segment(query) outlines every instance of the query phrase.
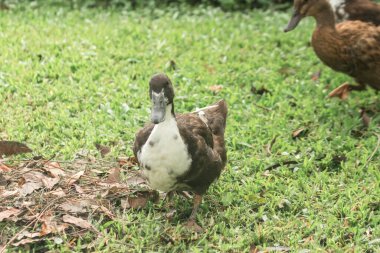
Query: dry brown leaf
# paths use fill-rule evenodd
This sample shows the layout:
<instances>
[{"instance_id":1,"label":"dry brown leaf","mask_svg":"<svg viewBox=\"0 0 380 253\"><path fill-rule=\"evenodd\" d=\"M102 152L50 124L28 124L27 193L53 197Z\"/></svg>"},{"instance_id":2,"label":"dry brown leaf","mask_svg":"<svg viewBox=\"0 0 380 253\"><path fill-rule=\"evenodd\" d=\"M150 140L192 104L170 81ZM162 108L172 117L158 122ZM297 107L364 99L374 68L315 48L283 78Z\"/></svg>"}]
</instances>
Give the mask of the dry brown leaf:
<instances>
[{"instance_id":1,"label":"dry brown leaf","mask_svg":"<svg viewBox=\"0 0 380 253\"><path fill-rule=\"evenodd\" d=\"M312 74L311 79L314 81L318 81L321 76L322 71L320 70L316 71L316 72Z\"/></svg>"},{"instance_id":2,"label":"dry brown leaf","mask_svg":"<svg viewBox=\"0 0 380 253\"><path fill-rule=\"evenodd\" d=\"M67 212L74 213L85 213L86 211L86 207L90 206L89 205L88 201L82 200L68 200L68 201L60 205L59 207L63 210Z\"/></svg>"},{"instance_id":3,"label":"dry brown leaf","mask_svg":"<svg viewBox=\"0 0 380 253\"><path fill-rule=\"evenodd\" d=\"M137 161L135 157L120 157L117 159L117 163L118 162L120 167L124 167L129 168L137 165Z\"/></svg>"},{"instance_id":4,"label":"dry brown leaf","mask_svg":"<svg viewBox=\"0 0 380 253\"><path fill-rule=\"evenodd\" d=\"M128 197L128 201L130 208L135 208L133 209L141 208L145 207L149 200L150 201L157 202L159 198L159 195L157 191L143 191L139 192L136 192L135 195L137 196L130 196Z\"/></svg>"},{"instance_id":5,"label":"dry brown leaf","mask_svg":"<svg viewBox=\"0 0 380 253\"><path fill-rule=\"evenodd\" d=\"M302 127L300 128L299 128L293 131L292 134L292 138L294 139L300 137L306 133L307 131L307 129Z\"/></svg>"},{"instance_id":6,"label":"dry brown leaf","mask_svg":"<svg viewBox=\"0 0 380 253\"><path fill-rule=\"evenodd\" d=\"M44 238L40 238L32 239L30 238L26 238L16 243L11 244L16 247L27 244L38 242L44 240Z\"/></svg>"},{"instance_id":7,"label":"dry brown leaf","mask_svg":"<svg viewBox=\"0 0 380 253\"><path fill-rule=\"evenodd\" d=\"M0 196L1 198L5 198L15 196L19 193L19 191L17 188L16 190L10 191L6 190L2 192L1 192Z\"/></svg>"},{"instance_id":8,"label":"dry brown leaf","mask_svg":"<svg viewBox=\"0 0 380 253\"><path fill-rule=\"evenodd\" d=\"M4 155L8 156L25 153L32 152L32 151L29 147L22 143L14 141L0 141L0 157Z\"/></svg>"},{"instance_id":9,"label":"dry brown leaf","mask_svg":"<svg viewBox=\"0 0 380 253\"><path fill-rule=\"evenodd\" d=\"M44 194L54 195L52 196L61 197L66 196L66 193L61 189L63 188L59 188L53 191L50 191Z\"/></svg>"},{"instance_id":10,"label":"dry brown leaf","mask_svg":"<svg viewBox=\"0 0 380 253\"><path fill-rule=\"evenodd\" d=\"M8 172L10 172L12 170L11 167L8 166L2 163L0 163L0 172L5 172L3 173Z\"/></svg>"},{"instance_id":11,"label":"dry brown leaf","mask_svg":"<svg viewBox=\"0 0 380 253\"><path fill-rule=\"evenodd\" d=\"M64 215L62 218L63 221L67 223L72 224L79 227L84 229L88 229L93 228L92 224L85 220L84 219L69 215Z\"/></svg>"},{"instance_id":12,"label":"dry brown leaf","mask_svg":"<svg viewBox=\"0 0 380 253\"><path fill-rule=\"evenodd\" d=\"M11 217L11 216L15 216L19 214L21 211L21 210L11 207L13 208L9 208L1 212L0 213L0 222Z\"/></svg>"},{"instance_id":13,"label":"dry brown leaf","mask_svg":"<svg viewBox=\"0 0 380 253\"><path fill-rule=\"evenodd\" d=\"M83 194L84 192L83 188L79 185L75 184L74 183L74 187L76 191L80 194Z\"/></svg>"},{"instance_id":14,"label":"dry brown leaf","mask_svg":"<svg viewBox=\"0 0 380 253\"><path fill-rule=\"evenodd\" d=\"M42 182L26 182L26 183L22 185L23 186L19 189L19 193L23 196L29 195L30 194L36 190L37 190L43 187Z\"/></svg>"},{"instance_id":15,"label":"dry brown leaf","mask_svg":"<svg viewBox=\"0 0 380 253\"><path fill-rule=\"evenodd\" d=\"M51 189L60 181L60 178L53 178L45 177L41 179L44 186L45 187L50 190Z\"/></svg>"},{"instance_id":16,"label":"dry brown leaf","mask_svg":"<svg viewBox=\"0 0 380 253\"><path fill-rule=\"evenodd\" d=\"M24 231L17 236L17 240L20 240L26 237L27 238L33 238L38 237L40 236L40 232L36 232L32 233L28 231Z\"/></svg>"},{"instance_id":17,"label":"dry brown leaf","mask_svg":"<svg viewBox=\"0 0 380 253\"><path fill-rule=\"evenodd\" d=\"M70 177L67 184L69 185L69 186L73 184L83 175L85 171L83 170L84 171L80 171L75 174L71 176Z\"/></svg>"},{"instance_id":18,"label":"dry brown leaf","mask_svg":"<svg viewBox=\"0 0 380 253\"><path fill-rule=\"evenodd\" d=\"M106 182L111 183L119 183L120 181L120 168L112 168L111 170L110 168L109 174L107 178Z\"/></svg>"},{"instance_id":19,"label":"dry brown leaf","mask_svg":"<svg viewBox=\"0 0 380 253\"><path fill-rule=\"evenodd\" d=\"M105 157L109 152L110 154L111 149L110 147L97 143L95 143L95 145L98 151L100 152L101 156L101 157Z\"/></svg>"},{"instance_id":20,"label":"dry brown leaf","mask_svg":"<svg viewBox=\"0 0 380 253\"><path fill-rule=\"evenodd\" d=\"M350 85L347 83L343 83L343 84L336 88L332 91L329 93L328 97L338 97L343 100L347 99L349 95L350 89Z\"/></svg>"},{"instance_id":21,"label":"dry brown leaf","mask_svg":"<svg viewBox=\"0 0 380 253\"><path fill-rule=\"evenodd\" d=\"M220 92L223 88L223 85L213 85L208 88L208 89L213 92L216 93Z\"/></svg>"},{"instance_id":22,"label":"dry brown leaf","mask_svg":"<svg viewBox=\"0 0 380 253\"><path fill-rule=\"evenodd\" d=\"M143 177L139 176L133 176L135 177L128 178L127 181L128 186L135 186L146 183L146 181Z\"/></svg>"},{"instance_id":23,"label":"dry brown leaf","mask_svg":"<svg viewBox=\"0 0 380 253\"><path fill-rule=\"evenodd\" d=\"M65 173L61 168L60 164L57 162L48 162L44 164L44 168L43 169L51 176L57 178L61 176L65 176Z\"/></svg>"}]
</instances>

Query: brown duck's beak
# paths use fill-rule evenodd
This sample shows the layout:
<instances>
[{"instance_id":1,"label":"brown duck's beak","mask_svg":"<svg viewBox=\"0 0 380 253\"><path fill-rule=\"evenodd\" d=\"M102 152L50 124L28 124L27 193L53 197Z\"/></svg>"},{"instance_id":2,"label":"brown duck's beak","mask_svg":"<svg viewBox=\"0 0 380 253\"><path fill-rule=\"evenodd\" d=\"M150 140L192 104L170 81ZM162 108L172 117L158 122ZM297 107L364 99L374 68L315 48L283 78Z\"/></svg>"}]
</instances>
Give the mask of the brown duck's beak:
<instances>
[{"instance_id":1,"label":"brown duck's beak","mask_svg":"<svg viewBox=\"0 0 380 253\"><path fill-rule=\"evenodd\" d=\"M287 26L284 30L284 32L288 32L296 28L300 21L303 17L299 12L295 10L293 13L292 17L289 22Z\"/></svg>"}]
</instances>

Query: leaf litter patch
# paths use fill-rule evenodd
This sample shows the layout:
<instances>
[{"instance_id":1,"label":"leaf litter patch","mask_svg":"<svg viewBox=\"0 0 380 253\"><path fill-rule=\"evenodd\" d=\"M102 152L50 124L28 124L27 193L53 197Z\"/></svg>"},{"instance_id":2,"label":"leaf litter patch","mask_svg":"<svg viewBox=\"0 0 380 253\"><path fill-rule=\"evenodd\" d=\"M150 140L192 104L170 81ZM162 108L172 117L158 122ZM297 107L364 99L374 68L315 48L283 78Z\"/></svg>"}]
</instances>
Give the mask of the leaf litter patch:
<instances>
[{"instance_id":1,"label":"leaf litter patch","mask_svg":"<svg viewBox=\"0 0 380 253\"><path fill-rule=\"evenodd\" d=\"M90 221L95 219L112 220L116 218L116 213L129 208L142 208L150 201L156 202L160 199L158 192L151 190L137 170L133 169L137 164L135 158L118 158L116 162L106 162L82 157L71 161L54 161L42 159L34 160L25 160L16 165L9 165L10 160L0 160L0 220L5 226L19 228L12 236L8 233L0 233L0 253L13 246L33 245L44 241L63 242L63 238L69 237L71 242L75 242L79 238L90 232L97 238L103 236ZM126 176L121 180L121 172ZM76 243L72 243L73 248Z\"/></svg>"}]
</instances>

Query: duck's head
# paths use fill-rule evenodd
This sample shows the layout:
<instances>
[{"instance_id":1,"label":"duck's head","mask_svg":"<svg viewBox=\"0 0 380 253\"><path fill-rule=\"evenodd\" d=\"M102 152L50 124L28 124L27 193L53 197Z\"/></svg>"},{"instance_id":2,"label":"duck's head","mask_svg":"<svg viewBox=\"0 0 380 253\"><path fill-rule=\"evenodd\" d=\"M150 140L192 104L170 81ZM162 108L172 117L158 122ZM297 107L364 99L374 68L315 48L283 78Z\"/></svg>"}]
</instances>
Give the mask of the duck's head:
<instances>
[{"instance_id":1,"label":"duck's head","mask_svg":"<svg viewBox=\"0 0 380 253\"><path fill-rule=\"evenodd\" d=\"M299 23L304 17L309 16L315 16L322 11L326 11L326 3L328 6L328 2L325 0L294 0L294 1L293 5L294 9L292 16L287 26L284 30L284 32L288 32L296 28Z\"/></svg>"},{"instance_id":2,"label":"duck's head","mask_svg":"<svg viewBox=\"0 0 380 253\"><path fill-rule=\"evenodd\" d=\"M174 114L173 100L174 96L174 92L172 84L169 78L164 74L160 73L153 76L149 83L150 88L149 93L151 99L152 105L151 119L152 123L157 124L162 123L165 119L166 113L168 108L170 107L170 111Z\"/></svg>"}]
</instances>

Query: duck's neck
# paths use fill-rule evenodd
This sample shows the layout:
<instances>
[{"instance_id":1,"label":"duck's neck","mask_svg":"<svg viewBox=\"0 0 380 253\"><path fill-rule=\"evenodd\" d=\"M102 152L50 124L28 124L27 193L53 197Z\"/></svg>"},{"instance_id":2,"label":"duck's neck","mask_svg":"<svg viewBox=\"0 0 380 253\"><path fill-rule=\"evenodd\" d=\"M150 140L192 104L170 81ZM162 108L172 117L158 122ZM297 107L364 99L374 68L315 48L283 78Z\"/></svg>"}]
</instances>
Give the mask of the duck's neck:
<instances>
[{"instance_id":1,"label":"duck's neck","mask_svg":"<svg viewBox=\"0 0 380 253\"><path fill-rule=\"evenodd\" d=\"M164 127L168 124L174 121L175 121L174 104L172 103L166 106L165 116L165 120L161 123L157 125L160 129L160 127Z\"/></svg>"},{"instance_id":2,"label":"duck's neck","mask_svg":"<svg viewBox=\"0 0 380 253\"><path fill-rule=\"evenodd\" d=\"M335 30L335 19L333 11L331 6L326 0L319 6L319 10L314 16L314 17L316 20L317 25L317 29L325 28L329 28Z\"/></svg>"}]
</instances>

